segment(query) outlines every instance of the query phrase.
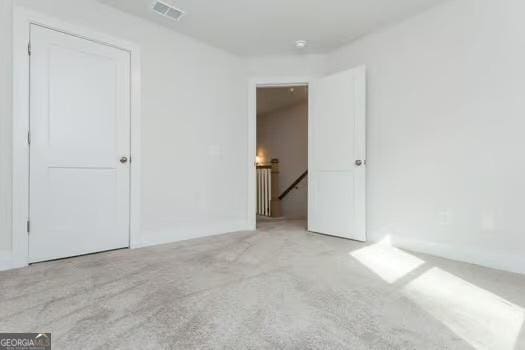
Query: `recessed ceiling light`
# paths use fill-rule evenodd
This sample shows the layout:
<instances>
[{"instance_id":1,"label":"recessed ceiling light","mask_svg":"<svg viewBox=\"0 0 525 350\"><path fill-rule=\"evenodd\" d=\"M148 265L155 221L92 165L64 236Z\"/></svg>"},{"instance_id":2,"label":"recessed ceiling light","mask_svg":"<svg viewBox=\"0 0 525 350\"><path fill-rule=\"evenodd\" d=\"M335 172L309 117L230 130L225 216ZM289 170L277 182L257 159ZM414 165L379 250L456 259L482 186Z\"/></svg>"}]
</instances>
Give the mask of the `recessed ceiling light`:
<instances>
[{"instance_id":1,"label":"recessed ceiling light","mask_svg":"<svg viewBox=\"0 0 525 350\"><path fill-rule=\"evenodd\" d=\"M297 40L295 43L296 47L301 49L306 47L307 42L304 40Z\"/></svg>"}]
</instances>

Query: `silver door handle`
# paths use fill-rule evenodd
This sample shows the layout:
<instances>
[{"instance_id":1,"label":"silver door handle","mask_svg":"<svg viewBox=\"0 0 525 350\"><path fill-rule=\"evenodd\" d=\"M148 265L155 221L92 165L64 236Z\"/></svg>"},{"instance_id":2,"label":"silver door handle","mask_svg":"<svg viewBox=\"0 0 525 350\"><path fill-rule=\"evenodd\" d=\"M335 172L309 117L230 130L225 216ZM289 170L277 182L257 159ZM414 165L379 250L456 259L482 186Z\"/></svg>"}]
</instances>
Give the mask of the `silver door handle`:
<instances>
[{"instance_id":1,"label":"silver door handle","mask_svg":"<svg viewBox=\"0 0 525 350\"><path fill-rule=\"evenodd\" d=\"M120 162L124 164L125 163L127 163L128 159L128 158L124 156L125 157L121 157L120 160Z\"/></svg>"}]
</instances>

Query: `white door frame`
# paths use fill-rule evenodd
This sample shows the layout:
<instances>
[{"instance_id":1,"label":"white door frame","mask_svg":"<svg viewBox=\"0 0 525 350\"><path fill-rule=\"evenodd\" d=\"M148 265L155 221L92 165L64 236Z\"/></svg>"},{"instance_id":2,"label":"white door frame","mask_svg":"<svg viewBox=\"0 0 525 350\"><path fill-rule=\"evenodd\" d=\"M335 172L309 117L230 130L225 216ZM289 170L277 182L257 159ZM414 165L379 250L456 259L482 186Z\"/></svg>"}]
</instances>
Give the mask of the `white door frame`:
<instances>
[{"instance_id":1,"label":"white door frame","mask_svg":"<svg viewBox=\"0 0 525 350\"><path fill-rule=\"evenodd\" d=\"M278 87L309 86L315 77L310 76L305 76L301 77L280 77L258 78L251 79L249 84L248 119L248 200L247 207L248 211L247 216L249 229L256 230L256 200L257 196L256 181L256 167L255 167L257 147L257 100L256 96L258 87ZM310 103L311 99L308 97L308 111L311 108ZM310 134L310 128L307 133Z\"/></svg>"},{"instance_id":2,"label":"white door frame","mask_svg":"<svg viewBox=\"0 0 525 350\"><path fill-rule=\"evenodd\" d=\"M141 187L141 167L140 146L141 124L141 75L140 52L139 46L133 43L100 33L90 29L72 24L20 7L15 6L13 21L13 154L12 241L12 268L28 266L28 239L27 224L29 209L29 148L28 144L30 88L29 83L30 68L29 64L28 45L30 38L30 27L32 23L71 35L114 47L130 52L130 75L131 89L130 93L131 127L130 134L131 138L130 147L131 151L130 176L130 237L129 244L130 248L136 247L140 241L141 211L140 201Z\"/></svg>"}]
</instances>

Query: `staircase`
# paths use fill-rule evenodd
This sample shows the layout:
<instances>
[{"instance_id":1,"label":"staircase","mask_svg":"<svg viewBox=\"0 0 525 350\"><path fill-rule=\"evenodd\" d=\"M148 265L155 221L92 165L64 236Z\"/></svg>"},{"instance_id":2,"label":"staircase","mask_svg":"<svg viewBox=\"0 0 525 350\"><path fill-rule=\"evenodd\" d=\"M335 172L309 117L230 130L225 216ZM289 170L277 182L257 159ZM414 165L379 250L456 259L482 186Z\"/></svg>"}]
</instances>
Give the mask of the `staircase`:
<instances>
[{"instance_id":1,"label":"staircase","mask_svg":"<svg viewBox=\"0 0 525 350\"><path fill-rule=\"evenodd\" d=\"M308 171L304 171L298 178L279 195L279 159L272 159L270 165L256 165L257 187L257 215L269 217L281 217L281 201L307 177Z\"/></svg>"}]
</instances>

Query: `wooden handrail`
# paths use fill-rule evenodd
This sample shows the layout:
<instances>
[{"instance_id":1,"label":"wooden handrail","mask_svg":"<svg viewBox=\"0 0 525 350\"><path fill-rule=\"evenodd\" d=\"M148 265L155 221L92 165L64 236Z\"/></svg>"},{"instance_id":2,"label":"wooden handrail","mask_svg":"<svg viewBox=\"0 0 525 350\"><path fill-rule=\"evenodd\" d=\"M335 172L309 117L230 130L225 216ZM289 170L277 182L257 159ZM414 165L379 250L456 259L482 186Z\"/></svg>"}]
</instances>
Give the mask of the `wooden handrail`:
<instances>
[{"instance_id":1,"label":"wooden handrail","mask_svg":"<svg viewBox=\"0 0 525 350\"><path fill-rule=\"evenodd\" d=\"M289 192L293 190L293 188L297 186L308 174L308 170L307 170L302 174L278 197L280 201L281 200L286 197Z\"/></svg>"}]
</instances>

